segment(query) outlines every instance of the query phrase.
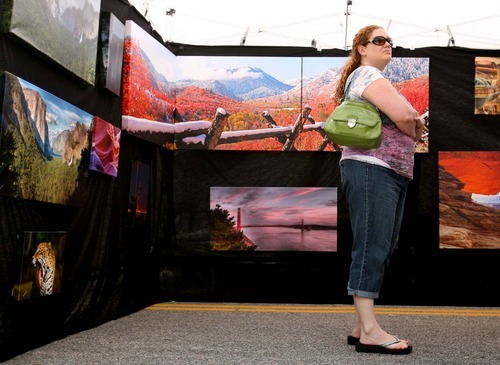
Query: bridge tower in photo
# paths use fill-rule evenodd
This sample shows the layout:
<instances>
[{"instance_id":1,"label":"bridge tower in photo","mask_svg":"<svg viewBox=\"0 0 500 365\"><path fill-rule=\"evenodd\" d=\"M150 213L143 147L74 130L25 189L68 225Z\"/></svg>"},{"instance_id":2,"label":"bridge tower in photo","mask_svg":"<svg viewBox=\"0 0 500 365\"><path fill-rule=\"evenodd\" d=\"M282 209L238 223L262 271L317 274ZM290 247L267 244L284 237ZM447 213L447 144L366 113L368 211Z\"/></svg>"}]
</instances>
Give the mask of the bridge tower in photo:
<instances>
[{"instance_id":1,"label":"bridge tower in photo","mask_svg":"<svg viewBox=\"0 0 500 365\"><path fill-rule=\"evenodd\" d=\"M241 208L238 208L237 215L237 225L236 229L239 231L241 231Z\"/></svg>"},{"instance_id":2,"label":"bridge tower in photo","mask_svg":"<svg viewBox=\"0 0 500 365\"><path fill-rule=\"evenodd\" d=\"M139 216L141 212L140 210L141 208L141 201L140 203L141 197L141 184L139 183L137 187L137 195L136 199L135 214L137 216Z\"/></svg>"}]
</instances>

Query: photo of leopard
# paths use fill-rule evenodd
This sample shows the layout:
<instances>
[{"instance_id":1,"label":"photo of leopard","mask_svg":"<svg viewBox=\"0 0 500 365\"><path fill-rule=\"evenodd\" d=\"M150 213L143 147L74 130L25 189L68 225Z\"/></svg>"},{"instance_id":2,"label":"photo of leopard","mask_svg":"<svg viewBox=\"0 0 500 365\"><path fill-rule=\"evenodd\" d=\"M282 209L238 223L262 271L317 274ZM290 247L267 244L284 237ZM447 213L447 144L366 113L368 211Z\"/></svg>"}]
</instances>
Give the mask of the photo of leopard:
<instances>
[{"instance_id":1,"label":"photo of leopard","mask_svg":"<svg viewBox=\"0 0 500 365\"><path fill-rule=\"evenodd\" d=\"M41 296L50 295L53 293L54 282L56 269L56 256L53 248L51 242L42 242L38 244L35 253L32 258L32 263L36 269L36 282Z\"/></svg>"},{"instance_id":2,"label":"photo of leopard","mask_svg":"<svg viewBox=\"0 0 500 365\"><path fill-rule=\"evenodd\" d=\"M25 300L40 297L45 297L60 293L63 274L63 254L66 243L66 232L62 231L25 231L24 236L17 246L17 251L16 264L19 268L19 277L18 281L14 283L12 290L12 297L17 301Z\"/></svg>"}]
</instances>

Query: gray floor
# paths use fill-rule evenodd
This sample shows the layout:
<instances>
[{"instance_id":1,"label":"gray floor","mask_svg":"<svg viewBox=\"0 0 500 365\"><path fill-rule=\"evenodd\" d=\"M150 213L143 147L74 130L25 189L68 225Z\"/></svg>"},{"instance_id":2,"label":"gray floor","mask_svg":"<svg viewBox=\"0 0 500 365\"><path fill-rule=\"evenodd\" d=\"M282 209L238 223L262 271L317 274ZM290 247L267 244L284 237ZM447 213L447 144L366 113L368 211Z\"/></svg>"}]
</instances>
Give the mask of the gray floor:
<instances>
[{"instance_id":1,"label":"gray floor","mask_svg":"<svg viewBox=\"0 0 500 365\"><path fill-rule=\"evenodd\" d=\"M351 306L244 304L218 303L160 303L131 315L104 324L96 328L81 332L20 355L3 363L7 365L32 365L153 364L173 364L177 365L214 364L368 364L372 365L411 364L427 365L442 364L479 365L500 364L500 308L401 307L378 307L377 311L380 324L387 330L410 340L414 348L412 354L399 356L356 353L353 347L346 344L346 337L349 333L353 314Z\"/></svg>"}]
</instances>

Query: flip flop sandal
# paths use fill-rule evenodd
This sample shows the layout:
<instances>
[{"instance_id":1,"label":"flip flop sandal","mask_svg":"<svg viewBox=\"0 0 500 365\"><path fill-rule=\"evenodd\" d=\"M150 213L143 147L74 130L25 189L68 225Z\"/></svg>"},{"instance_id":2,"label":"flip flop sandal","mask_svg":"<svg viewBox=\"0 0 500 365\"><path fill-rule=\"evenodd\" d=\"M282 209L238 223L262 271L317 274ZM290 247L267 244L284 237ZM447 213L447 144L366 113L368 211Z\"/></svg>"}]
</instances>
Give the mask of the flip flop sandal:
<instances>
[{"instance_id":1,"label":"flip flop sandal","mask_svg":"<svg viewBox=\"0 0 500 365\"><path fill-rule=\"evenodd\" d=\"M355 350L358 352L373 353L398 355L411 353L413 347L409 344L407 348L401 349L396 349L388 348L388 346L402 342L400 339L396 338L392 341L390 341L380 345L374 345L364 344L358 341L355 345Z\"/></svg>"},{"instance_id":2,"label":"flip flop sandal","mask_svg":"<svg viewBox=\"0 0 500 365\"><path fill-rule=\"evenodd\" d=\"M360 341L360 337L357 337L352 335L348 335L347 338L347 344L350 345L356 345L356 343ZM395 338L397 338L396 336Z\"/></svg>"},{"instance_id":3,"label":"flip flop sandal","mask_svg":"<svg viewBox=\"0 0 500 365\"><path fill-rule=\"evenodd\" d=\"M356 345L356 343L360 341L360 338L358 337L354 337L356 336L349 335L347 338L347 344L350 345Z\"/></svg>"}]
</instances>

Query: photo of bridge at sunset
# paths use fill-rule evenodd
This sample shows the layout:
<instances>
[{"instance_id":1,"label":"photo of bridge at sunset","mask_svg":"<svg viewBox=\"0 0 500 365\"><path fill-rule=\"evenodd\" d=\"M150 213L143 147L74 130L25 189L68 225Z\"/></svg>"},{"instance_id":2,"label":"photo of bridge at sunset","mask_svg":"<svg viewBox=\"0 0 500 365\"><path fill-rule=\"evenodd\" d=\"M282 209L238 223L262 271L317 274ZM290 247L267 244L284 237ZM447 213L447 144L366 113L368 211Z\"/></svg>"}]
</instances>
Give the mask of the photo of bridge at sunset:
<instances>
[{"instance_id":1,"label":"photo of bridge at sunset","mask_svg":"<svg viewBox=\"0 0 500 365\"><path fill-rule=\"evenodd\" d=\"M296 187L211 187L210 194L211 250L269 251L337 251L337 188Z\"/></svg>"}]
</instances>

